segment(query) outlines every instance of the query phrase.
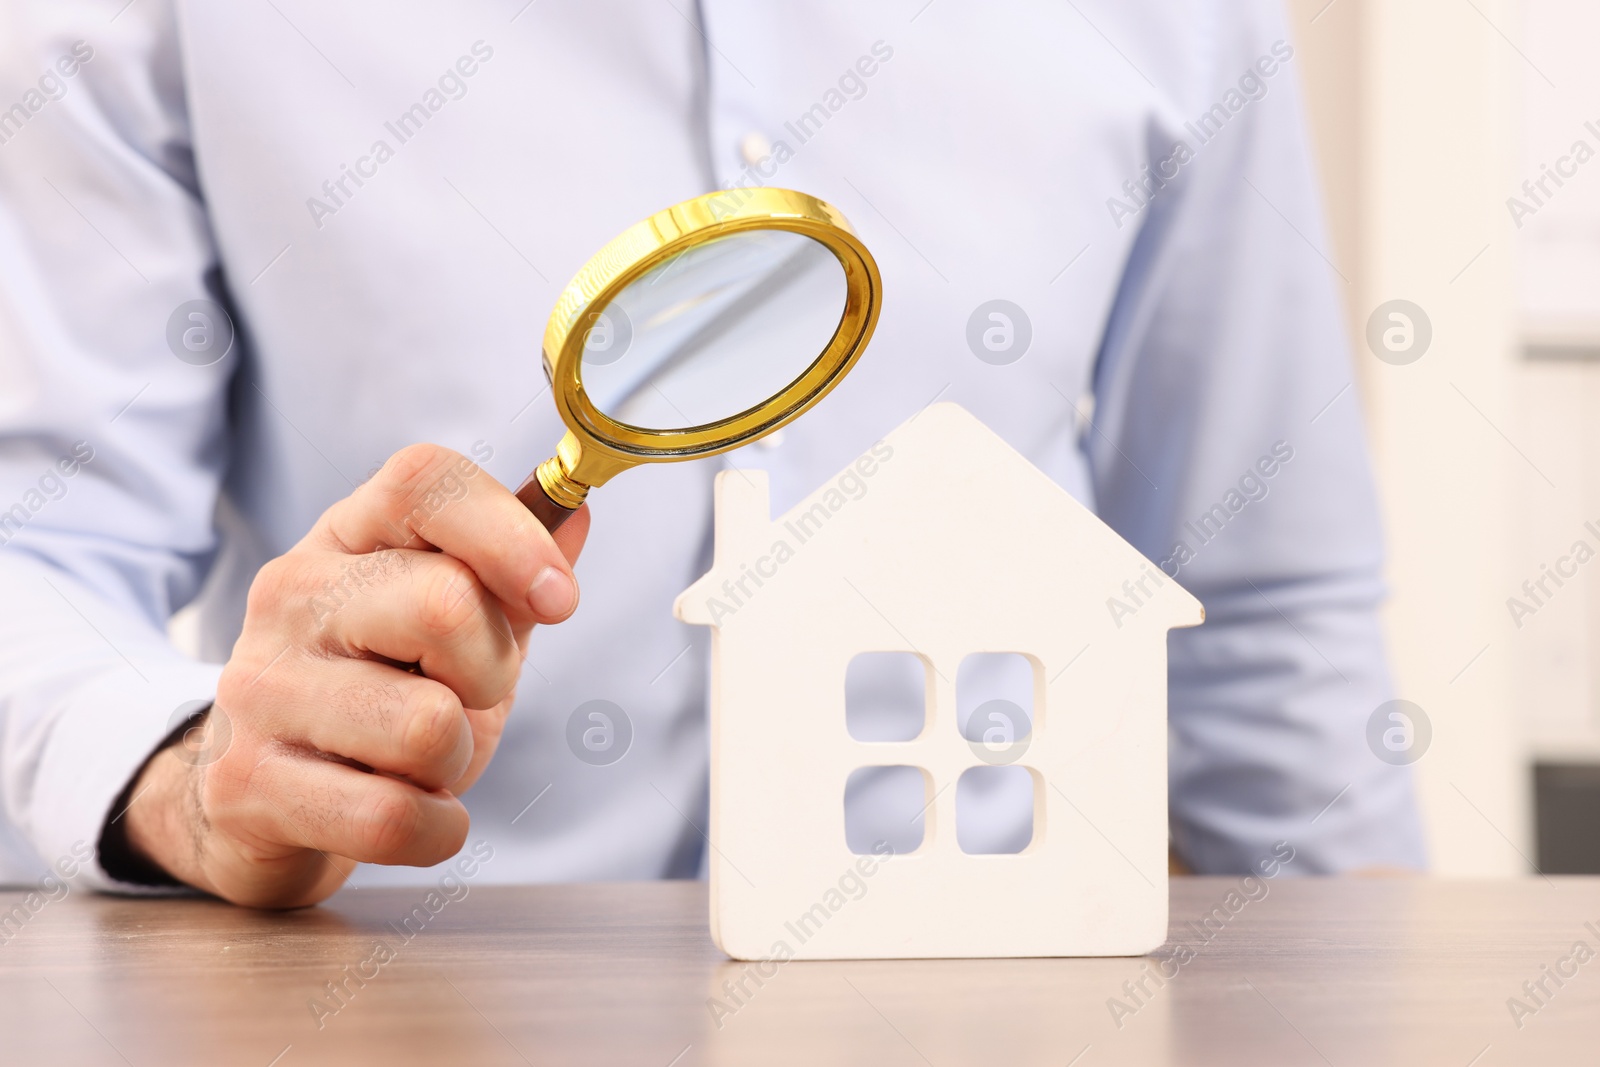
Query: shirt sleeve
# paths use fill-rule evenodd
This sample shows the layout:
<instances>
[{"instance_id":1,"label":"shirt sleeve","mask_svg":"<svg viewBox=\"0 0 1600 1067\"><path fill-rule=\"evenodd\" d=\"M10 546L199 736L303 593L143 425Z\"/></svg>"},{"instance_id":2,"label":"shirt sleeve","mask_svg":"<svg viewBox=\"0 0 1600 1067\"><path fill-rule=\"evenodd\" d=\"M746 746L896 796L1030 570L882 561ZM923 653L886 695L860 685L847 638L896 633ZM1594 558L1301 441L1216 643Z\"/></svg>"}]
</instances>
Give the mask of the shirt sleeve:
<instances>
[{"instance_id":1,"label":"shirt sleeve","mask_svg":"<svg viewBox=\"0 0 1600 1067\"><path fill-rule=\"evenodd\" d=\"M213 362L178 358L169 344L169 322L189 300L220 299L221 287L190 150L172 10L159 0L121 6L65 0L48 4L0 0L0 107L18 104L0 114L0 603L0 845L0 882L17 882L96 843L113 801L184 707L213 696L219 668L191 660L169 645L164 625L173 611L195 596L215 547L213 516L226 457L226 396L238 351ZM97 862L85 868L79 884L114 886Z\"/></svg>"},{"instance_id":2,"label":"shirt sleeve","mask_svg":"<svg viewBox=\"0 0 1600 1067\"><path fill-rule=\"evenodd\" d=\"M1276 2L1217 5L1212 54L1169 123L1149 135L1148 162L1159 179L1145 206L1126 196L1112 218L1139 229L1096 365L1094 416L1086 440L1099 511L1110 524L1205 603L1206 622L1170 637L1171 823L1175 850L1201 873L1248 872L1286 841L1296 852L1284 870L1307 875L1375 865L1421 867L1425 859L1409 768L1380 760L1368 746L1367 720L1392 694L1376 612L1383 595L1380 524L1339 299L1350 295L1324 233L1292 48Z\"/></svg>"}]
</instances>

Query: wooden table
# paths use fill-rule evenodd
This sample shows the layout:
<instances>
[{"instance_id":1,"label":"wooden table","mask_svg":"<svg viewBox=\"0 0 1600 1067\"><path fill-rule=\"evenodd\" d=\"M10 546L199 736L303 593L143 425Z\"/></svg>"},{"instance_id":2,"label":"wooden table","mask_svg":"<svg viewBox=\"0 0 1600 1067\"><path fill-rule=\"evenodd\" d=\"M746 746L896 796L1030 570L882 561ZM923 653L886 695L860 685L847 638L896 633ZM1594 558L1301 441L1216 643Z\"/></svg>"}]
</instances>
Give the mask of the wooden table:
<instances>
[{"instance_id":1,"label":"wooden table","mask_svg":"<svg viewBox=\"0 0 1600 1067\"><path fill-rule=\"evenodd\" d=\"M1275 880L1261 899L1228 898L1233 879L1179 878L1172 882L1172 935L1167 948L1148 958L772 964L761 983L716 951L707 936L705 888L695 883L506 888L479 886L430 912L421 890L346 890L327 905L290 914L255 913L203 900L128 900L77 893L44 905L0 947L0 1064L275 1065L336 1064L621 1064L662 1067L698 1064L897 1065L1126 1064L1547 1065L1600 1063L1600 958L1580 963L1569 955L1577 940L1600 952L1600 878L1488 882L1416 880ZM1553 997L1530 1000L1522 983L1543 978ZM1577 971L1558 988L1544 967ZM1531 1009L1517 1020L1506 1004L1514 996ZM1208 940L1189 925L1210 913ZM392 925L411 913L409 940ZM0 914L23 898L0 893ZM343 982L346 993L330 998L328 982Z\"/></svg>"}]
</instances>

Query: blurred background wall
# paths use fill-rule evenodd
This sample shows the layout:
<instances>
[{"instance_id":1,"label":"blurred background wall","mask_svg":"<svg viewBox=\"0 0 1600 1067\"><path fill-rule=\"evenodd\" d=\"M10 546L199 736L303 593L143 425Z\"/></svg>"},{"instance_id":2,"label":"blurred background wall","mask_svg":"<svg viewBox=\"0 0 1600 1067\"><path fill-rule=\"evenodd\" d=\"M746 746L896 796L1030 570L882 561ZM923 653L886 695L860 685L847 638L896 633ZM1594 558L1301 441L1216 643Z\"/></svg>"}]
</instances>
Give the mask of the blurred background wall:
<instances>
[{"instance_id":1,"label":"blurred background wall","mask_svg":"<svg viewBox=\"0 0 1600 1067\"><path fill-rule=\"evenodd\" d=\"M1430 746L1416 764L1436 871L1449 875L1506 875L1532 870L1600 870L1600 729L1591 653L1600 634L1600 558L1589 561L1578 542L1600 553L1600 249L1600 68L1589 54L1600 37L1600 5L1582 0L1290 0L1327 204L1329 258L1346 301L1357 384L1365 404L1387 516L1392 597L1387 623L1401 696L1422 706L1434 729ZM1408 362L1382 358L1366 334L1375 310L1396 299L1413 302L1431 329L1431 342Z\"/></svg>"}]
</instances>

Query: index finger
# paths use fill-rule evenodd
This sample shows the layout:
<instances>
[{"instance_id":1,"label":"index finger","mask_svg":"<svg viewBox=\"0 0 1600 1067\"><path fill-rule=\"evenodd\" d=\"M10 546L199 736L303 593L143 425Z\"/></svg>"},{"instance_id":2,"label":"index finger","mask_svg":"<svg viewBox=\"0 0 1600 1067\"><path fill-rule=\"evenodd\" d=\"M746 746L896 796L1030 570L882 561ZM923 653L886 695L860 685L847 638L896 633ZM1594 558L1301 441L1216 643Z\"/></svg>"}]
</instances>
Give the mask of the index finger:
<instances>
[{"instance_id":1,"label":"index finger","mask_svg":"<svg viewBox=\"0 0 1600 1067\"><path fill-rule=\"evenodd\" d=\"M437 549L467 564L516 621L560 622L577 607L577 586L571 564L580 551L588 530L588 509L583 507L553 537L510 491L467 458L440 445L412 445L394 454L373 477L323 514L305 540L320 548L350 554L365 554L384 548Z\"/></svg>"}]
</instances>

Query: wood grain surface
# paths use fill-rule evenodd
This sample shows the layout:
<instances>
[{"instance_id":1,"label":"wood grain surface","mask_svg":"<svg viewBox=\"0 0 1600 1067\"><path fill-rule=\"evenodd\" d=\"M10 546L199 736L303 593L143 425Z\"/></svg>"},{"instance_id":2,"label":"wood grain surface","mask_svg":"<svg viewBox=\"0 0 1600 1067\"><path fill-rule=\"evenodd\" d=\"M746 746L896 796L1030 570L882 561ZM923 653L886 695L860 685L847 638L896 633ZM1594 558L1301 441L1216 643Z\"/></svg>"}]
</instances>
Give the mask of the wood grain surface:
<instances>
[{"instance_id":1,"label":"wood grain surface","mask_svg":"<svg viewBox=\"0 0 1600 1067\"><path fill-rule=\"evenodd\" d=\"M1600 1062L1600 960L1573 957L1575 942L1600 952L1600 878L1559 878L1509 881L1278 879L1247 895L1230 879L1174 878L1170 941L1150 958L773 963L764 977L722 957L706 934L706 887L697 883L507 887L471 886L453 901L418 890L346 889L325 906L286 914L250 912L203 899L114 899L77 891L3 924L23 894L0 896L0 1064L252 1065L359 1064L619 1064L684 1067L696 1064L1071 1065L1131 1064L1420 1065L1586 1064ZM1522 984L1542 980L1552 995L1531 999ZM1514 1017L1507 1000L1515 996L1530 1009ZM947 922L983 922L983 915L949 915Z\"/></svg>"}]
</instances>

